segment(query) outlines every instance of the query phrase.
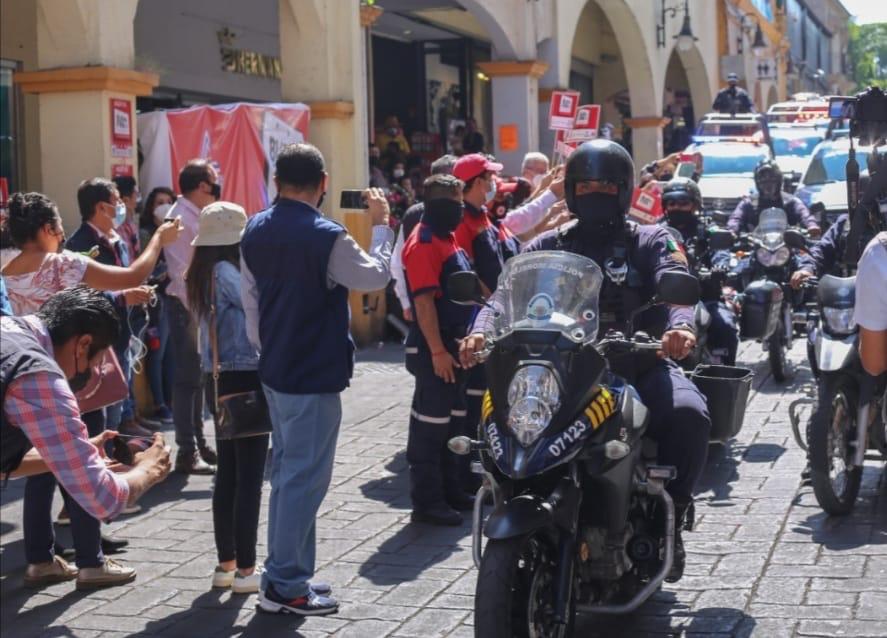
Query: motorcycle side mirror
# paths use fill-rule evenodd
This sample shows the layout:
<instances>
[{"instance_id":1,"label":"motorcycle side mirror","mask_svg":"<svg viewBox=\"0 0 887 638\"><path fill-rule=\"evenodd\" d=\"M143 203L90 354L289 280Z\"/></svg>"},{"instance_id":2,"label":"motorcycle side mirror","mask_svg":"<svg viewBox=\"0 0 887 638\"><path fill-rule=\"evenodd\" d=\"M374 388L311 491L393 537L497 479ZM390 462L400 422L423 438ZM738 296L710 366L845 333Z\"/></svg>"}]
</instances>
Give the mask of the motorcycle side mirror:
<instances>
[{"instance_id":1,"label":"motorcycle side mirror","mask_svg":"<svg viewBox=\"0 0 887 638\"><path fill-rule=\"evenodd\" d=\"M698 279L689 273L675 272L666 272L662 274L657 285L657 300L663 303L680 306L693 306L699 301L700 293L700 287Z\"/></svg>"},{"instance_id":2,"label":"motorcycle side mirror","mask_svg":"<svg viewBox=\"0 0 887 638\"><path fill-rule=\"evenodd\" d=\"M783 240L788 247L795 249L801 249L806 248L806 241L802 233L795 229L785 229L783 236Z\"/></svg>"},{"instance_id":3,"label":"motorcycle side mirror","mask_svg":"<svg viewBox=\"0 0 887 638\"><path fill-rule=\"evenodd\" d=\"M472 271L462 271L451 274L447 280L447 288L450 299L455 303L461 305L485 305L485 301L482 293L481 283L476 273Z\"/></svg>"},{"instance_id":4,"label":"motorcycle side mirror","mask_svg":"<svg viewBox=\"0 0 887 638\"><path fill-rule=\"evenodd\" d=\"M708 243L712 250L726 250L732 248L734 241L734 237L732 232L726 229L717 228L709 230Z\"/></svg>"},{"instance_id":5,"label":"motorcycle side mirror","mask_svg":"<svg viewBox=\"0 0 887 638\"><path fill-rule=\"evenodd\" d=\"M724 211L718 210L714 210L711 214L711 218L714 223L720 226L725 226L729 220L730 214Z\"/></svg>"}]
</instances>

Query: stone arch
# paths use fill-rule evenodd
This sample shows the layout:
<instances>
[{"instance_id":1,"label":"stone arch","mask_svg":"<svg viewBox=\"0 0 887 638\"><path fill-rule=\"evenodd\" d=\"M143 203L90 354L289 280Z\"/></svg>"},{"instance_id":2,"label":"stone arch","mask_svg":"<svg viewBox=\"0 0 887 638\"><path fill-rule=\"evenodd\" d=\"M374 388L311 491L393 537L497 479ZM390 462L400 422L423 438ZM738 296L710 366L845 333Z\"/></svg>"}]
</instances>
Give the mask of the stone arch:
<instances>
[{"instance_id":1,"label":"stone arch","mask_svg":"<svg viewBox=\"0 0 887 638\"><path fill-rule=\"evenodd\" d=\"M522 29L518 21L524 17L509 10L508 3L502 0L456 0L460 5L474 16L490 37L493 47L494 59L519 59L523 57L520 44L517 38Z\"/></svg>"},{"instance_id":2,"label":"stone arch","mask_svg":"<svg viewBox=\"0 0 887 638\"><path fill-rule=\"evenodd\" d=\"M689 51L681 51L675 48L673 55L677 55L682 65L687 77L695 115L697 119L701 117L710 110L714 98L712 90L708 80L709 75L705 60L697 46L695 44Z\"/></svg>"}]
</instances>

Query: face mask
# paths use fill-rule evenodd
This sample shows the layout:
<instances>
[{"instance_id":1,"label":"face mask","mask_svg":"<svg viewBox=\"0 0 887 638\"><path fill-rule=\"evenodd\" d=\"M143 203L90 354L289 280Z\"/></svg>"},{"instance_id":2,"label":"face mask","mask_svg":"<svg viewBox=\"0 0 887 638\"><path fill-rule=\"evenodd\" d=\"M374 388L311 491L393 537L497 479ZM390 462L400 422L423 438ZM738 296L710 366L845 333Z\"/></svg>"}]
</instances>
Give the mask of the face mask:
<instances>
[{"instance_id":1,"label":"face mask","mask_svg":"<svg viewBox=\"0 0 887 638\"><path fill-rule=\"evenodd\" d=\"M405 173L406 172L402 169L394 169L393 172L393 177L397 179L399 179L403 177Z\"/></svg>"},{"instance_id":2,"label":"face mask","mask_svg":"<svg viewBox=\"0 0 887 638\"><path fill-rule=\"evenodd\" d=\"M770 179L765 181L761 181L758 187L761 199L772 200L776 199L780 191L779 183Z\"/></svg>"},{"instance_id":3,"label":"face mask","mask_svg":"<svg viewBox=\"0 0 887 638\"><path fill-rule=\"evenodd\" d=\"M543 174L537 174L531 179L534 190L538 188L543 180L544 176Z\"/></svg>"},{"instance_id":4,"label":"face mask","mask_svg":"<svg viewBox=\"0 0 887 638\"><path fill-rule=\"evenodd\" d=\"M81 372L77 372L77 361L76 349L75 352L75 373L72 377L68 379L70 389L75 393L84 389L91 378L92 370L88 365L85 370Z\"/></svg>"},{"instance_id":5,"label":"face mask","mask_svg":"<svg viewBox=\"0 0 887 638\"><path fill-rule=\"evenodd\" d=\"M486 193L486 202L492 201L495 197L497 193L497 186L495 181L491 181L490 186Z\"/></svg>"},{"instance_id":6,"label":"face mask","mask_svg":"<svg viewBox=\"0 0 887 638\"><path fill-rule=\"evenodd\" d=\"M623 213L620 207L616 196L603 193L590 193L576 197L573 212L578 219L582 228L593 230L599 230L604 227L613 225L623 219Z\"/></svg>"},{"instance_id":7,"label":"face mask","mask_svg":"<svg viewBox=\"0 0 887 638\"><path fill-rule=\"evenodd\" d=\"M393 137L393 136L397 136L398 132L398 129L394 127L387 129L388 134Z\"/></svg>"},{"instance_id":8,"label":"face mask","mask_svg":"<svg viewBox=\"0 0 887 638\"><path fill-rule=\"evenodd\" d=\"M422 221L430 226L433 232L440 237L446 237L456 229L461 221L463 208L461 202L450 199L441 198L426 201Z\"/></svg>"},{"instance_id":9,"label":"face mask","mask_svg":"<svg viewBox=\"0 0 887 638\"><path fill-rule=\"evenodd\" d=\"M166 216L171 209L173 204L162 204L155 207L153 213L153 217L155 222L158 226L164 223Z\"/></svg>"},{"instance_id":10,"label":"face mask","mask_svg":"<svg viewBox=\"0 0 887 638\"><path fill-rule=\"evenodd\" d=\"M114 228L120 227L126 220L126 214L127 212L125 204L120 200L115 207L115 212L114 217L112 223Z\"/></svg>"},{"instance_id":11,"label":"face mask","mask_svg":"<svg viewBox=\"0 0 887 638\"><path fill-rule=\"evenodd\" d=\"M679 210L673 210L666 213L668 222L680 226L684 226L691 225L695 220L695 215L693 211Z\"/></svg>"}]
</instances>

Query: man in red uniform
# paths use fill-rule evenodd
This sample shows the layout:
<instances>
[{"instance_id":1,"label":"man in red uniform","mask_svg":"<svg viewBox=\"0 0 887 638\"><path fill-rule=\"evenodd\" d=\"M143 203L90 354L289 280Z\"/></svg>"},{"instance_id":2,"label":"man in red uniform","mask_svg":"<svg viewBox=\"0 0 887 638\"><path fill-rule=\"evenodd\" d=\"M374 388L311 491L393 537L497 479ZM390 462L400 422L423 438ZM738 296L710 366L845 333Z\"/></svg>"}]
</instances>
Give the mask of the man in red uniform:
<instances>
[{"instance_id":1,"label":"man in red uniform","mask_svg":"<svg viewBox=\"0 0 887 638\"><path fill-rule=\"evenodd\" d=\"M411 326L406 345L407 370L416 377L409 428L407 459L410 467L411 497L413 504L412 521L443 525L461 525L462 517L457 510L470 509L473 499L462 490L459 460L445 448L450 436L464 434L466 414L464 376L458 362L458 346L472 319L473 308L454 304L447 295L447 279L453 273L472 269L467 257L457 244L454 233L462 218L462 182L451 175L434 175L424 182L425 208L421 221L404 244L403 261L410 298L416 321Z\"/></svg>"}]
</instances>

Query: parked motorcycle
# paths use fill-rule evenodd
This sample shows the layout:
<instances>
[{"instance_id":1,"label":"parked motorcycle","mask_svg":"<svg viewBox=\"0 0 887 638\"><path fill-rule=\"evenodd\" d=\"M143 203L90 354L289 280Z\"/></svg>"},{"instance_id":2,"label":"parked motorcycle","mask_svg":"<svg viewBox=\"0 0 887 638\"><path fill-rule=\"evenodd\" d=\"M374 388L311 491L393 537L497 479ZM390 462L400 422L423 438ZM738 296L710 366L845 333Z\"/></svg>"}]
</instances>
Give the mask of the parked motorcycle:
<instances>
[{"instance_id":1,"label":"parked motorcycle","mask_svg":"<svg viewBox=\"0 0 887 638\"><path fill-rule=\"evenodd\" d=\"M819 282L817 290L820 324L814 335L815 368L818 372L818 400L807 425L807 440L813 489L818 502L825 512L835 515L844 515L852 511L860 487L863 465L866 459L887 460L887 438L880 408L883 398L883 374L879 382L863 370L858 353L858 329L853 320L855 297L855 276L845 278L826 275Z\"/></svg>"},{"instance_id":2,"label":"parked motorcycle","mask_svg":"<svg viewBox=\"0 0 887 638\"><path fill-rule=\"evenodd\" d=\"M609 332L599 339L598 295L604 278L598 266L588 258L559 250L521 254L507 262L498 283L502 304L485 352L489 390L483 399L478 441L459 436L450 441L450 449L458 454L480 453L472 467L483 476L473 515L473 558L479 569L475 605L475 635L484 638L571 637L575 613L620 614L632 612L658 590L671 569L674 549L674 505L664 487L675 475L674 467L656 465L656 443L644 437L649 415L632 384L633 378L654 363L661 343L642 333ZM685 273L663 273L655 302L690 306L698 300L698 280ZM454 273L447 284L451 298L460 303L484 304L479 281L473 273ZM484 501L491 494L494 508L484 524ZM482 552L482 534L488 539Z\"/></svg>"},{"instance_id":3,"label":"parked motorcycle","mask_svg":"<svg viewBox=\"0 0 887 638\"><path fill-rule=\"evenodd\" d=\"M753 254L742 274L743 281L742 310L740 324L740 336L744 339L755 339L762 343L768 354L768 359L772 375L777 382L785 381L788 371L786 353L791 347L794 334L794 307L804 299L791 289L789 283L792 270L792 250L806 248L806 240L799 230L789 227L785 211L779 208L768 208L761 213L758 225L752 233L741 235L739 242L742 247L751 250Z\"/></svg>"}]
</instances>

